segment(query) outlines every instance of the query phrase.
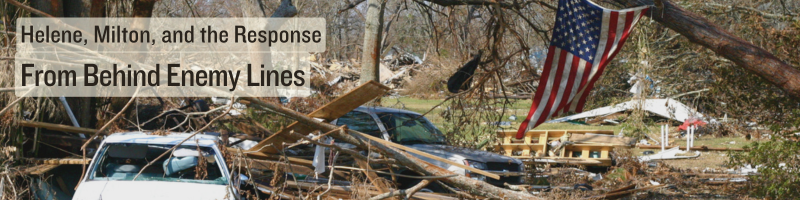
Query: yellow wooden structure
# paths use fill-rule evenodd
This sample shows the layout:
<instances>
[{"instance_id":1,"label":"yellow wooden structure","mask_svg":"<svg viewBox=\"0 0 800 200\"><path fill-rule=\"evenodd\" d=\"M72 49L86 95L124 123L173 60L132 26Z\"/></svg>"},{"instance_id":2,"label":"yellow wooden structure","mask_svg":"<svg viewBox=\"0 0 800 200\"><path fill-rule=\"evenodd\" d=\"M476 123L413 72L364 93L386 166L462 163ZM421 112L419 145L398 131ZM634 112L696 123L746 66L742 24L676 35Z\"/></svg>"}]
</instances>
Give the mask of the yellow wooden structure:
<instances>
[{"instance_id":1,"label":"yellow wooden structure","mask_svg":"<svg viewBox=\"0 0 800 200\"><path fill-rule=\"evenodd\" d=\"M498 131L499 146L498 151L504 155L520 159L527 162L552 163L564 163L595 166L611 166L611 159L608 154L616 147L630 147L631 139L624 137L614 136L614 131L596 130L531 130L526 133L522 139L515 139L516 131ZM562 150L553 153L553 147L547 144L560 139L560 142L571 141L572 143L565 145Z\"/></svg>"}]
</instances>

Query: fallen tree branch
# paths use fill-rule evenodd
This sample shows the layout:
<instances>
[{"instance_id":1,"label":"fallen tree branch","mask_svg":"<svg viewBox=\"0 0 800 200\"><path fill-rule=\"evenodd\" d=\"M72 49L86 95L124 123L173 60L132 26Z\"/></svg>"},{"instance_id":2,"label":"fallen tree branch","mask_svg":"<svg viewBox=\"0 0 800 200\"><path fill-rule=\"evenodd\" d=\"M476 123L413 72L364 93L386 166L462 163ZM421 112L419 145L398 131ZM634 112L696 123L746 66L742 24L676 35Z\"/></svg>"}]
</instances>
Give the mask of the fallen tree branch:
<instances>
[{"instance_id":1,"label":"fallen tree branch","mask_svg":"<svg viewBox=\"0 0 800 200\"><path fill-rule=\"evenodd\" d=\"M406 200L407 199L412 195L423 188L427 186L431 181L426 179L420 182L414 186L410 188L402 190L396 190L378 195L377 195L373 197L369 199L371 200L381 200L397 196L406 196Z\"/></svg>"},{"instance_id":2,"label":"fallen tree branch","mask_svg":"<svg viewBox=\"0 0 800 200\"><path fill-rule=\"evenodd\" d=\"M792 19L793 16L780 14L776 14L764 12L752 7L747 7L735 5L725 5L714 3L710 3L708 2L704 4L711 6L727 8L731 10L742 10L755 13L765 18L772 19Z\"/></svg>"},{"instance_id":3,"label":"fallen tree branch","mask_svg":"<svg viewBox=\"0 0 800 200\"><path fill-rule=\"evenodd\" d=\"M144 170L155 162L164 157L165 155L170 154L179 146L190 139L194 137L194 136L208 128L215 122L222 117L227 115L232 108L233 103L232 105L231 103L223 114L221 114L210 121L206 125L201 128L197 130L186 138L174 145L174 146L163 153L150 162L149 162L144 166L142 168L133 179L134 182Z\"/></svg>"},{"instance_id":4,"label":"fallen tree branch","mask_svg":"<svg viewBox=\"0 0 800 200\"><path fill-rule=\"evenodd\" d=\"M6 112L10 110L11 110L12 107L21 101L24 97L20 97L15 100L7 105L6 106L6 107L1 110L0 111L0 116L1 116ZM24 94L21 96L25 96L34 90L34 88L31 88Z\"/></svg>"},{"instance_id":5,"label":"fallen tree branch","mask_svg":"<svg viewBox=\"0 0 800 200\"><path fill-rule=\"evenodd\" d=\"M56 124L43 122L29 121L25 120L18 123L23 127L42 128L50 130L67 132L74 133L90 134L94 134L98 133L96 129L85 128L66 125L60 124Z\"/></svg>"},{"instance_id":6,"label":"fallen tree branch","mask_svg":"<svg viewBox=\"0 0 800 200\"><path fill-rule=\"evenodd\" d=\"M675 99L676 98L687 95L699 93L709 91L710 89L708 88L703 89L699 90L683 93L671 96L669 98Z\"/></svg>"},{"instance_id":7,"label":"fallen tree branch","mask_svg":"<svg viewBox=\"0 0 800 200\"><path fill-rule=\"evenodd\" d=\"M337 13L337 14L341 14L341 13L356 7L357 6L362 3L366 1L367 0L356 0L358 1L349 4L344 8L340 9Z\"/></svg>"},{"instance_id":8,"label":"fallen tree branch","mask_svg":"<svg viewBox=\"0 0 800 200\"><path fill-rule=\"evenodd\" d=\"M55 17L51 15L39 10L23 4L15 0L6 0L8 3L21 8L30 12L33 13L43 16L53 18Z\"/></svg>"},{"instance_id":9,"label":"fallen tree branch","mask_svg":"<svg viewBox=\"0 0 800 200\"><path fill-rule=\"evenodd\" d=\"M776 57L768 51L761 48L736 36L701 16L695 13L685 10L671 1L663 0L663 7L652 7L648 12L643 14L686 37L690 42L701 45L732 61L738 66L743 68L763 78L770 83L776 85L791 96L800 97L800 69L790 65ZM628 7L647 6L654 5L653 0L614 0L612 1Z\"/></svg>"}]
</instances>

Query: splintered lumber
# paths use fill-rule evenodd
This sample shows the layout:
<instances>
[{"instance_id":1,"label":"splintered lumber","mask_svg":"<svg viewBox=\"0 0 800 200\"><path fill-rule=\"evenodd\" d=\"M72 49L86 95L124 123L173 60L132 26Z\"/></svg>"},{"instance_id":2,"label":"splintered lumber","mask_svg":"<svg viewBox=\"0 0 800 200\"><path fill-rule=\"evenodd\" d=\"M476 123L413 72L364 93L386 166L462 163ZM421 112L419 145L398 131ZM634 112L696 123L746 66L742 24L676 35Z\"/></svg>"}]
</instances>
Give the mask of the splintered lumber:
<instances>
[{"instance_id":1,"label":"splintered lumber","mask_svg":"<svg viewBox=\"0 0 800 200\"><path fill-rule=\"evenodd\" d=\"M423 152L418 150L385 140L363 133L359 133L361 136L385 145L407 151L408 152L429 158L442 162L459 167L463 168L472 172L477 173L496 180L500 179L499 175L488 172L478 169L459 163L457 163L451 160L443 158Z\"/></svg>"},{"instance_id":2,"label":"splintered lumber","mask_svg":"<svg viewBox=\"0 0 800 200\"><path fill-rule=\"evenodd\" d=\"M569 140L576 143L591 143L600 144L598 143L606 144L610 144L622 146L627 146L633 144L635 139L628 137L615 136L611 135L591 134L574 134L570 136Z\"/></svg>"},{"instance_id":3,"label":"splintered lumber","mask_svg":"<svg viewBox=\"0 0 800 200\"><path fill-rule=\"evenodd\" d=\"M748 151L747 149L739 148L716 148L704 146L700 146L698 147L691 147L691 150L706 151ZM653 145L637 145L638 148L643 149L661 149L661 146ZM679 149L684 150L686 150L686 146L679 146ZM668 146L667 149L675 148L677 146Z\"/></svg>"},{"instance_id":4,"label":"splintered lumber","mask_svg":"<svg viewBox=\"0 0 800 200\"><path fill-rule=\"evenodd\" d=\"M50 130L67 132L76 133L89 134L93 134L97 133L97 129L83 128L65 125L42 122L28 121L22 120L24 121L20 121L20 126L27 127L38 128L42 128Z\"/></svg>"},{"instance_id":5,"label":"splintered lumber","mask_svg":"<svg viewBox=\"0 0 800 200\"><path fill-rule=\"evenodd\" d=\"M366 170L363 171L368 178L371 183L377 188L379 192L384 193L389 192L389 187L383 182L378 180L379 176L374 172L370 166L367 161L356 159L356 163L362 168Z\"/></svg>"},{"instance_id":6,"label":"splintered lumber","mask_svg":"<svg viewBox=\"0 0 800 200\"><path fill-rule=\"evenodd\" d=\"M408 199L427 200L455 200L459 198L457 198L440 194L422 192L418 192ZM300 188L306 190L320 190L321 186L323 188L321 190L326 190L329 186L323 186L319 184L314 183L302 182L286 181L287 185L287 188ZM346 186L333 185L329 187L331 192L349 197L351 193L355 192L352 186ZM377 188L369 187L371 188L366 188L371 196L383 194L375 189Z\"/></svg>"},{"instance_id":7,"label":"splintered lumber","mask_svg":"<svg viewBox=\"0 0 800 200\"><path fill-rule=\"evenodd\" d=\"M88 157L85 161L81 158L33 158L29 160L33 162L34 163L44 164L57 165L75 165L88 164L92 161Z\"/></svg>"},{"instance_id":8,"label":"splintered lumber","mask_svg":"<svg viewBox=\"0 0 800 200\"><path fill-rule=\"evenodd\" d=\"M626 186L607 192L607 194L630 190L635 188L636 186L636 184L631 184L627 186Z\"/></svg>"},{"instance_id":9,"label":"splintered lumber","mask_svg":"<svg viewBox=\"0 0 800 200\"><path fill-rule=\"evenodd\" d=\"M338 118L377 97L384 95L390 88L374 81L370 81L364 84L324 105L307 115L309 117L322 119L329 122ZM315 130L317 130L301 123L295 122L285 128L258 143L258 144L247 151L256 151L268 154L273 154L278 153L277 149L284 149L283 142L292 143L302 138L291 137L288 133L292 131L303 134L307 134Z\"/></svg>"},{"instance_id":10,"label":"splintered lumber","mask_svg":"<svg viewBox=\"0 0 800 200\"><path fill-rule=\"evenodd\" d=\"M399 150L390 147L380 142L363 137L363 133L348 128L345 133L336 131L328 135L339 141L355 145L359 148L374 150L380 152L389 158L394 158L398 164L427 176L434 176L453 175L455 173L424 161L414 156ZM532 195L532 194L510 190L498 187L485 182L472 179L463 175L448 177L441 180L470 194L489 198L514 199L526 200L533 199L542 199ZM254 108L261 108L266 111L277 113L323 132L328 132L334 130L341 128L340 127L314 119L303 114L276 104L262 101L256 98L246 97L242 97L239 99L249 101L257 106ZM204 90L212 94L226 95L226 92L205 86ZM287 132L294 137L303 137L302 135L292 132Z\"/></svg>"},{"instance_id":11,"label":"splintered lumber","mask_svg":"<svg viewBox=\"0 0 800 200\"><path fill-rule=\"evenodd\" d=\"M59 166L60 165L48 164L42 164L40 165L33 166L26 169L25 168L25 173L31 175L40 175L44 174L49 171Z\"/></svg>"},{"instance_id":12,"label":"splintered lumber","mask_svg":"<svg viewBox=\"0 0 800 200\"><path fill-rule=\"evenodd\" d=\"M247 156L251 158L259 159L264 160L280 160L285 158L281 156L274 154L267 154L259 152L250 152L252 153L247 153ZM289 157L287 156L288 161L292 164L307 166L312 166L312 162L313 161L300 158L293 157ZM230 152L234 152L238 150L233 148L228 148L229 153Z\"/></svg>"},{"instance_id":13,"label":"splintered lumber","mask_svg":"<svg viewBox=\"0 0 800 200\"><path fill-rule=\"evenodd\" d=\"M597 196L589 197L592 199L617 199L625 197L637 192L650 190L659 188L667 186L668 185L651 185L653 186L648 186L640 188L632 189L625 190L619 191L621 189L615 190L614 191L616 192L609 192L605 194ZM630 188L630 186L625 186L627 187L622 187L625 188Z\"/></svg>"}]
</instances>

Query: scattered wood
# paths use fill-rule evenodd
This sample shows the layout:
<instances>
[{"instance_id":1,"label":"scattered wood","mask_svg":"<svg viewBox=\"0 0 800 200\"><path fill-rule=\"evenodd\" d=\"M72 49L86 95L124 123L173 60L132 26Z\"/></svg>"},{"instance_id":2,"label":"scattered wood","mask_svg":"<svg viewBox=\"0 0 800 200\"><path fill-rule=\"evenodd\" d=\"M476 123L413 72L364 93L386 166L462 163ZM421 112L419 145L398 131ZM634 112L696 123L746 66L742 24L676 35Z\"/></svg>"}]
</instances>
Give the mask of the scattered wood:
<instances>
[{"instance_id":1,"label":"scattered wood","mask_svg":"<svg viewBox=\"0 0 800 200\"><path fill-rule=\"evenodd\" d=\"M630 184L629 186L624 187L602 195L590 197L592 199L610 199L608 200L622 198L628 196L637 192L646 191L655 189L667 186L668 185L655 185L634 189L628 189L626 188L631 188ZM627 189L628 190L623 190L623 189Z\"/></svg>"},{"instance_id":2,"label":"scattered wood","mask_svg":"<svg viewBox=\"0 0 800 200\"><path fill-rule=\"evenodd\" d=\"M418 192L409 199L424 200L457 200L458 198L453 197L442 194L430 193L422 192ZM320 186L319 184L306 182L302 182L286 181L287 188L300 188L306 190L313 190ZM350 193L354 192L354 187L350 186L332 185L330 191L350 199ZM382 194L375 188L369 187L368 191L370 195L374 196Z\"/></svg>"},{"instance_id":3,"label":"scattered wood","mask_svg":"<svg viewBox=\"0 0 800 200\"><path fill-rule=\"evenodd\" d=\"M485 176L491 178L498 180L500 179L499 175L475 168L443 158L433 155L411 148L398 144L388 141L363 133L358 132L356 133L361 135L361 136L385 145L406 151L413 154L422 156L442 162L469 170L471 172L480 174Z\"/></svg>"},{"instance_id":4,"label":"scattered wood","mask_svg":"<svg viewBox=\"0 0 800 200\"><path fill-rule=\"evenodd\" d=\"M623 146L627 146L633 144L635 141L635 139L629 137L615 136L611 135L593 134L574 134L570 136L569 141L577 143L594 144L609 144Z\"/></svg>"},{"instance_id":5,"label":"scattered wood","mask_svg":"<svg viewBox=\"0 0 800 200\"><path fill-rule=\"evenodd\" d=\"M324 105L306 116L310 117L324 119L322 120L331 121L344 115L354 109L373 99L386 93L390 88L387 87L374 81L370 81L364 84ZM293 142L302 138L293 138L287 133L291 131L307 134L315 130L301 123L295 122L260 142L247 151L255 151L270 154L276 154L278 149L283 149L284 142Z\"/></svg>"},{"instance_id":6,"label":"scattered wood","mask_svg":"<svg viewBox=\"0 0 800 200\"><path fill-rule=\"evenodd\" d=\"M455 174L450 171L423 161L409 154L397 150L375 140L369 139L363 136L364 134L354 130L348 129L345 133L339 132L335 132L329 135L339 141L349 143L363 149L371 149L380 152L389 158L395 159L399 165L402 165L414 171L422 173L424 175L450 175ZM540 199L530 194L514 191L497 187L485 182L472 179L462 175L450 177L441 180L474 195L494 198L517 199ZM262 101L256 98L242 97L241 99L249 101L257 108L261 108L266 111L278 113L312 128L325 132L340 128L328 123L321 122L310 117L279 105ZM202 88L211 93L216 93L223 94L225 93L213 88ZM291 131L285 134L295 137L302 138L303 136L297 133Z\"/></svg>"},{"instance_id":7,"label":"scattered wood","mask_svg":"<svg viewBox=\"0 0 800 200\"><path fill-rule=\"evenodd\" d=\"M617 147L627 148L635 140L628 137L614 136L614 131L600 130L533 130L525 133L522 139L515 139L516 131L498 131L498 137L501 141L498 149L504 151L499 153L512 157L520 159L526 162L543 163L575 164L579 165L602 166L611 166L612 161L609 156L610 151ZM555 148L550 146L551 141L559 143Z\"/></svg>"},{"instance_id":8,"label":"scattered wood","mask_svg":"<svg viewBox=\"0 0 800 200\"><path fill-rule=\"evenodd\" d=\"M58 167L60 165L48 164L42 164L40 165L33 166L26 169L25 170L25 174L34 175L42 175Z\"/></svg>"},{"instance_id":9,"label":"scattered wood","mask_svg":"<svg viewBox=\"0 0 800 200\"><path fill-rule=\"evenodd\" d=\"M368 162L363 160L359 159L355 160L359 167L366 170L363 171L369 180L373 185L376 189L377 188L379 192L384 193L389 192L389 186L385 185L386 184L382 181L378 180L380 177L373 171Z\"/></svg>"},{"instance_id":10,"label":"scattered wood","mask_svg":"<svg viewBox=\"0 0 800 200\"><path fill-rule=\"evenodd\" d=\"M19 124L24 127L41 128L48 129L48 130L68 132L73 133L92 134L96 134L98 130L96 129L86 128L82 128L73 126L58 124L48 123L44 122L26 121L20 121Z\"/></svg>"},{"instance_id":11,"label":"scattered wood","mask_svg":"<svg viewBox=\"0 0 800 200\"><path fill-rule=\"evenodd\" d=\"M84 159L78 158L29 158L27 160L33 163L41 164L58 165L73 165L88 164L92 160L87 158L84 162Z\"/></svg>"}]
</instances>

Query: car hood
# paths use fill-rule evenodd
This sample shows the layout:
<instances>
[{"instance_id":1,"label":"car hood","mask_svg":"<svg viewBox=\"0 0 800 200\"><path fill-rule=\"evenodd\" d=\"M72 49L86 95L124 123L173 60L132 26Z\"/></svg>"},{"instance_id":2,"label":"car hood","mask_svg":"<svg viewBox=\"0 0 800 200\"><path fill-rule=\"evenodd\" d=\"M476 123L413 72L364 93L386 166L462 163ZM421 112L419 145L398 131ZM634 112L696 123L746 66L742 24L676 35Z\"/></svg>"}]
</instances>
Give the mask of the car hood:
<instances>
[{"instance_id":1,"label":"car hood","mask_svg":"<svg viewBox=\"0 0 800 200\"><path fill-rule=\"evenodd\" d=\"M521 163L521 161L517 159L485 151L472 149L468 148L449 146L450 145L428 144L416 144L412 145L407 145L407 146L415 149L421 151L444 158L452 160L458 160L465 159L477 161L486 163L487 162L508 162Z\"/></svg>"},{"instance_id":2,"label":"car hood","mask_svg":"<svg viewBox=\"0 0 800 200\"><path fill-rule=\"evenodd\" d=\"M80 184L72 200L136 200L147 199L152 200L165 199L187 199L200 200L204 199L211 200L216 200L235 199L233 194L227 190L227 186L223 185L189 183L152 181L88 181Z\"/></svg>"}]
</instances>

